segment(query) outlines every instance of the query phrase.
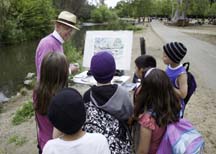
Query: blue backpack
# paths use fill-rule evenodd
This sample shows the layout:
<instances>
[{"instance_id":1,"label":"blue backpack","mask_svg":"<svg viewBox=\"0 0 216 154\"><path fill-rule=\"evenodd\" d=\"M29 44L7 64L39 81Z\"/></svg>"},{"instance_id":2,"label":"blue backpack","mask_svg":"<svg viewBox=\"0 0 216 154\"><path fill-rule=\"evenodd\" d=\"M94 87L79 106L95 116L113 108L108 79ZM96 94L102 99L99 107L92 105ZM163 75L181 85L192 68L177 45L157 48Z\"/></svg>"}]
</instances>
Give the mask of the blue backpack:
<instances>
[{"instance_id":1,"label":"blue backpack","mask_svg":"<svg viewBox=\"0 0 216 154\"><path fill-rule=\"evenodd\" d=\"M184 100L185 104L185 106L188 102L190 98L195 91L197 87L196 81L194 76L193 75L189 70L190 64L189 62L185 62L184 64L183 62L183 66L185 67L187 73L187 77L188 89L187 95Z\"/></svg>"},{"instance_id":2,"label":"blue backpack","mask_svg":"<svg viewBox=\"0 0 216 154\"><path fill-rule=\"evenodd\" d=\"M204 152L204 140L201 134L194 128L190 122L184 119L180 119L179 122L173 123L168 125L165 133L158 149L157 154L203 154Z\"/></svg>"}]
</instances>

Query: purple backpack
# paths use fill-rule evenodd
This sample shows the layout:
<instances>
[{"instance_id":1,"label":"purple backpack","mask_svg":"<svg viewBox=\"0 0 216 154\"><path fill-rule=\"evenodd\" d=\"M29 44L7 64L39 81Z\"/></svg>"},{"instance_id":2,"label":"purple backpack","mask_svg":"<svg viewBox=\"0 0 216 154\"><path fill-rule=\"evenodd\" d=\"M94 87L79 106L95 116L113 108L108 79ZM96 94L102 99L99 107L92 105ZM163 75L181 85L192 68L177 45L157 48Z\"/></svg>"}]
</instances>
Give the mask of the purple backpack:
<instances>
[{"instance_id":1,"label":"purple backpack","mask_svg":"<svg viewBox=\"0 0 216 154\"><path fill-rule=\"evenodd\" d=\"M184 119L180 119L179 122L173 123L168 125L165 133L158 149L157 154L202 154L204 153L203 148L204 150L204 140L200 133L194 128L190 122Z\"/></svg>"},{"instance_id":2,"label":"purple backpack","mask_svg":"<svg viewBox=\"0 0 216 154\"><path fill-rule=\"evenodd\" d=\"M190 63L188 62L184 62L186 63L183 63L184 68L185 67L187 74L187 78L188 90L187 95L184 99L185 106L187 104L190 98L195 91L197 87L197 84L195 78L191 72L189 71Z\"/></svg>"}]
</instances>

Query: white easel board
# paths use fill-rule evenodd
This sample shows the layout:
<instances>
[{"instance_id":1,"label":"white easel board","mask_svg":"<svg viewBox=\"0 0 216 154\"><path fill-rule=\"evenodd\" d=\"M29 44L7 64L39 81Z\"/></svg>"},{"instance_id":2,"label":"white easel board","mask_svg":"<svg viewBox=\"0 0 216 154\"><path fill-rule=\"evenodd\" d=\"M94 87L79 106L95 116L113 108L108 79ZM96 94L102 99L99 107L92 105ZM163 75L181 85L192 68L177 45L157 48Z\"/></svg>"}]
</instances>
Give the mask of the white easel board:
<instances>
[{"instance_id":1,"label":"white easel board","mask_svg":"<svg viewBox=\"0 0 216 154\"><path fill-rule=\"evenodd\" d=\"M116 65L116 69L123 70L130 70L131 57L132 47L133 35L133 31L87 31L86 34L84 52L83 62L83 66L89 68L90 66L91 59L94 54L101 51L107 51L111 52L115 59Z\"/></svg>"}]
</instances>

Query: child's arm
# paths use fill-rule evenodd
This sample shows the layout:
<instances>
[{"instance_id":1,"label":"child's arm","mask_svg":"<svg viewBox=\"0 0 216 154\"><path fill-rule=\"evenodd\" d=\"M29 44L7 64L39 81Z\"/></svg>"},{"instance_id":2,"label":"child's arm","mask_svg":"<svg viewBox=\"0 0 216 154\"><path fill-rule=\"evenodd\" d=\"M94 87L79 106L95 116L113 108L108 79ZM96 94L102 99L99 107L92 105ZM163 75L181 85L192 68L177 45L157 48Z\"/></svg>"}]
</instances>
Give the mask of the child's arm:
<instances>
[{"instance_id":1,"label":"child's arm","mask_svg":"<svg viewBox=\"0 0 216 154\"><path fill-rule=\"evenodd\" d=\"M188 84L187 83L187 74L185 73L183 74L182 74L178 77L177 81L179 86L179 89L175 88L174 87L175 92L179 98L180 97L182 99L184 99L187 95Z\"/></svg>"},{"instance_id":2,"label":"child's arm","mask_svg":"<svg viewBox=\"0 0 216 154\"><path fill-rule=\"evenodd\" d=\"M140 130L140 138L138 148L137 154L148 154L150 145L151 137L151 133L153 132L149 129L144 127L141 127Z\"/></svg>"}]
</instances>

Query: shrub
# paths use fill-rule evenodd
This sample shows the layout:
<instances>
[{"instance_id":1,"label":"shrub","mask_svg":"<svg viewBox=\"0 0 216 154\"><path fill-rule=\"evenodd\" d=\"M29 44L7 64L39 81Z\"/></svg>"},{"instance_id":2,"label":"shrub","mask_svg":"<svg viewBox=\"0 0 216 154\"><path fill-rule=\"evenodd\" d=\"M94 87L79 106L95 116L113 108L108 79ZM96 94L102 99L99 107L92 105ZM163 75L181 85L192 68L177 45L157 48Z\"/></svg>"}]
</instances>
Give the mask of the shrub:
<instances>
[{"instance_id":1,"label":"shrub","mask_svg":"<svg viewBox=\"0 0 216 154\"><path fill-rule=\"evenodd\" d=\"M13 117L12 122L13 125L18 125L27 120L31 118L34 114L33 103L30 101L26 102L22 105L22 107L18 109Z\"/></svg>"},{"instance_id":2,"label":"shrub","mask_svg":"<svg viewBox=\"0 0 216 154\"><path fill-rule=\"evenodd\" d=\"M126 30L138 31L143 29L143 28L139 26L129 25L127 27L126 25Z\"/></svg>"},{"instance_id":3,"label":"shrub","mask_svg":"<svg viewBox=\"0 0 216 154\"><path fill-rule=\"evenodd\" d=\"M52 6L52 0L11 0L9 1L8 2L8 6L4 13L2 20L2 26L0 22L1 33L0 38L1 43L2 42L9 43L16 43L41 37L43 35L48 33L46 32L51 30L51 23L50 21L54 18L55 14L55 10ZM3 7L6 7L3 5L2 3Z\"/></svg>"},{"instance_id":4,"label":"shrub","mask_svg":"<svg viewBox=\"0 0 216 154\"><path fill-rule=\"evenodd\" d=\"M117 20L110 22L107 27L107 30L129 30L136 31L144 29L143 28L139 26L132 25L128 23L118 20Z\"/></svg>"},{"instance_id":5,"label":"shrub","mask_svg":"<svg viewBox=\"0 0 216 154\"><path fill-rule=\"evenodd\" d=\"M95 22L99 22L99 23L111 21L116 20L118 16L117 16L115 12L113 12L106 7L108 6L102 5L98 8L95 8L91 13L91 19Z\"/></svg>"},{"instance_id":6,"label":"shrub","mask_svg":"<svg viewBox=\"0 0 216 154\"><path fill-rule=\"evenodd\" d=\"M67 42L65 43L64 44L64 52L67 58L69 63L79 63L80 67L81 66L80 64L82 59L82 55L81 50L80 52L77 48L73 47L73 43L71 42Z\"/></svg>"},{"instance_id":7,"label":"shrub","mask_svg":"<svg viewBox=\"0 0 216 154\"><path fill-rule=\"evenodd\" d=\"M20 93L22 96L26 96L27 94L27 89L26 88L22 88L20 89Z\"/></svg>"},{"instance_id":8,"label":"shrub","mask_svg":"<svg viewBox=\"0 0 216 154\"><path fill-rule=\"evenodd\" d=\"M15 135L11 136L8 140L8 143L11 144L11 143L15 143L15 145L21 146L25 143L27 142L26 137L22 137L17 135Z\"/></svg>"}]
</instances>

